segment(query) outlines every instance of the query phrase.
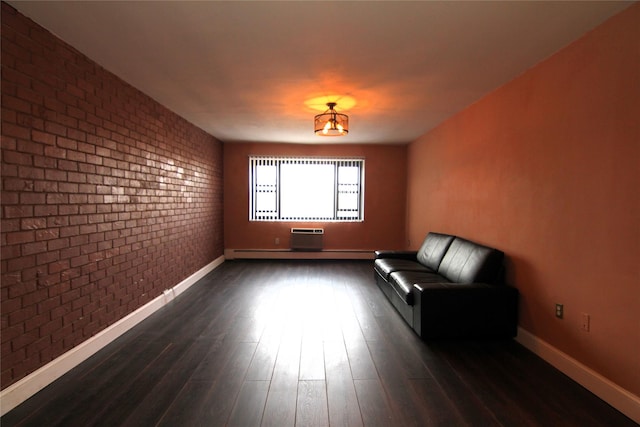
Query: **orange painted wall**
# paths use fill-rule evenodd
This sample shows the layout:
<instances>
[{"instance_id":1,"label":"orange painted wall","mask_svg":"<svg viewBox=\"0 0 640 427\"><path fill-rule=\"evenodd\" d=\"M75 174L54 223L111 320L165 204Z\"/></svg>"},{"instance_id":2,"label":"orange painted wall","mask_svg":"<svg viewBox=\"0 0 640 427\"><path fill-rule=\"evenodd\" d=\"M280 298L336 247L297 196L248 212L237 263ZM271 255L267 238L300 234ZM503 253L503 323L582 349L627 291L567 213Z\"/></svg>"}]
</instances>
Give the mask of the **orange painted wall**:
<instances>
[{"instance_id":1,"label":"orange painted wall","mask_svg":"<svg viewBox=\"0 0 640 427\"><path fill-rule=\"evenodd\" d=\"M399 248L404 247L405 225L406 173L406 146L349 145L333 144L316 145L300 144L233 143L224 145L224 211L225 249L287 249L289 244L290 227L321 227L325 228L324 243L325 249L358 250L373 250L383 248ZM248 159L250 155L316 156L346 157L350 156L365 157L365 220L361 222L342 223L338 222L321 223L305 222L257 222L248 220ZM280 245L275 244L275 238L280 238Z\"/></svg>"},{"instance_id":2,"label":"orange painted wall","mask_svg":"<svg viewBox=\"0 0 640 427\"><path fill-rule=\"evenodd\" d=\"M640 395L640 100L640 7L637 3L414 142L408 148L408 235L414 248L429 230L452 233L498 247L508 255L508 280L521 291L520 323L521 327L636 395ZM591 332L580 329L582 312L591 315ZM564 303L565 318L561 320L554 317L554 303Z\"/></svg>"}]
</instances>

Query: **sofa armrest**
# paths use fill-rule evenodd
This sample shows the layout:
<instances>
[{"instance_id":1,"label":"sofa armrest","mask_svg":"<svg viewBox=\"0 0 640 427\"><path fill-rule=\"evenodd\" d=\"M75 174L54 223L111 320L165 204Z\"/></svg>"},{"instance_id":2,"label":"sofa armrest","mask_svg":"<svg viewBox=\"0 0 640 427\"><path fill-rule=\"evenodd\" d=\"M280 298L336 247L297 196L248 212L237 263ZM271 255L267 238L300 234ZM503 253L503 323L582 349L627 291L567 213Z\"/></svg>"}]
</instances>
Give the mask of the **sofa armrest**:
<instances>
[{"instance_id":1,"label":"sofa armrest","mask_svg":"<svg viewBox=\"0 0 640 427\"><path fill-rule=\"evenodd\" d=\"M422 338L513 338L517 332L518 310L518 292L516 288L503 285L493 285L482 283L461 284L457 283L423 283L414 285L412 290L414 299L414 329Z\"/></svg>"},{"instance_id":2,"label":"sofa armrest","mask_svg":"<svg viewBox=\"0 0 640 427\"><path fill-rule=\"evenodd\" d=\"M390 250L375 250L375 259L405 259L410 260L417 261L417 251L412 251Z\"/></svg>"}]
</instances>

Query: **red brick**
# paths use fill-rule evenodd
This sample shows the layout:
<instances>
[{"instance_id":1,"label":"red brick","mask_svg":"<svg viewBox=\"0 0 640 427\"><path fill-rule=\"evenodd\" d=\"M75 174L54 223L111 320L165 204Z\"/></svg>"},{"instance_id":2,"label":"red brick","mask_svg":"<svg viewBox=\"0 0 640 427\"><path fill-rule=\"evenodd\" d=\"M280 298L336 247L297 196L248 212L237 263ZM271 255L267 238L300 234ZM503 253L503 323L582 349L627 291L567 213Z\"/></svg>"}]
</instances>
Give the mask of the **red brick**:
<instances>
[{"instance_id":1,"label":"red brick","mask_svg":"<svg viewBox=\"0 0 640 427\"><path fill-rule=\"evenodd\" d=\"M34 142L25 140L19 140L17 143L17 150L24 153L28 153L40 155L44 155L44 145L39 143ZM26 136L23 138L30 138L30 129L20 128L25 131ZM6 126L2 127L3 134L5 131Z\"/></svg>"},{"instance_id":2,"label":"red brick","mask_svg":"<svg viewBox=\"0 0 640 427\"><path fill-rule=\"evenodd\" d=\"M66 159L67 157L67 150L57 147L50 146L46 146L44 149L44 153L47 157L51 158Z\"/></svg>"},{"instance_id":3,"label":"red brick","mask_svg":"<svg viewBox=\"0 0 640 427\"><path fill-rule=\"evenodd\" d=\"M81 267L81 273L82 277L84 277L88 278L90 274L98 270L98 266L96 262L92 259L92 254L89 254L89 263ZM89 287L93 288L93 285Z\"/></svg>"},{"instance_id":4,"label":"red brick","mask_svg":"<svg viewBox=\"0 0 640 427\"><path fill-rule=\"evenodd\" d=\"M20 232L7 233L7 244L18 244L27 243L35 241L35 231L22 231Z\"/></svg>"},{"instance_id":5,"label":"red brick","mask_svg":"<svg viewBox=\"0 0 640 427\"><path fill-rule=\"evenodd\" d=\"M69 291L70 287L70 285L69 281L63 281L65 282L61 282L51 285L47 288L48 296L51 297L59 296Z\"/></svg>"},{"instance_id":6,"label":"red brick","mask_svg":"<svg viewBox=\"0 0 640 427\"><path fill-rule=\"evenodd\" d=\"M4 181L4 187L3 185L5 191L33 191L35 184L33 180L18 178L5 178ZM6 169L2 171L6 174Z\"/></svg>"},{"instance_id":7,"label":"red brick","mask_svg":"<svg viewBox=\"0 0 640 427\"><path fill-rule=\"evenodd\" d=\"M59 318L54 320L50 320L40 326L39 335L42 336L52 336L53 333L61 328L62 328L62 320L63 319Z\"/></svg>"},{"instance_id":8,"label":"red brick","mask_svg":"<svg viewBox=\"0 0 640 427\"><path fill-rule=\"evenodd\" d=\"M70 259L71 265L71 267L79 267L89 263L89 256L87 255L81 255Z\"/></svg>"},{"instance_id":9,"label":"red brick","mask_svg":"<svg viewBox=\"0 0 640 427\"><path fill-rule=\"evenodd\" d=\"M67 180L67 172L58 170L46 170L45 173L45 179L51 181L59 181L63 182Z\"/></svg>"},{"instance_id":10,"label":"red brick","mask_svg":"<svg viewBox=\"0 0 640 427\"><path fill-rule=\"evenodd\" d=\"M43 82L36 80L32 80L30 84L34 91L42 95L43 95L45 101L44 105L46 106L46 100L50 99L55 98L56 91L56 87L47 83L48 82Z\"/></svg>"},{"instance_id":11,"label":"red brick","mask_svg":"<svg viewBox=\"0 0 640 427\"><path fill-rule=\"evenodd\" d=\"M18 169L18 176L21 178L37 180L41 180L44 179L44 171L43 169L27 166L20 166Z\"/></svg>"},{"instance_id":12,"label":"red brick","mask_svg":"<svg viewBox=\"0 0 640 427\"><path fill-rule=\"evenodd\" d=\"M96 185L91 183L85 184L82 183L78 184L78 192L81 193L88 193L87 196L88 198L92 196L96 191ZM92 178L101 178L90 175L87 175L87 181L90 182L102 182L100 181ZM102 199L98 199L100 200L92 201L92 203L101 203Z\"/></svg>"},{"instance_id":13,"label":"red brick","mask_svg":"<svg viewBox=\"0 0 640 427\"><path fill-rule=\"evenodd\" d=\"M78 167L78 166L77 162L68 160L59 160L58 163L58 168L59 170L72 171L77 171ZM67 172L66 177L68 177L68 173ZM66 181L69 178L65 178Z\"/></svg>"},{"instance_id":14,"label":"red brick","mask_svg":"<svg viewBox=\"0 0 640 427\"><path fill-rule=\"evenodd\" d=\"M86 183L87 179L86 174L82 173L72 172L68 172L68 181L73 182L82 183Z\"/></svg>"},{"instance_id":15,"label":"red brick","mask_svg":"<svg viewBox=\"0 0 640 427\"><path fill-rule=\"evenodd\" d=\"M64 315L63 318L63 324L67 325L68 324L72 324L76 321L82 317L82 313L80 309L76 309L75 311L71 311ZM71 341L74 343L75 345L75 341Z\"/></svg>"},{"instance_id":16,"label":"red brick","mask_svg":"<svg viewBox=\"0 0 640 427\"><path fill-rule=\"evenodd\" d=\"M66 126L62 125L62 124L50 121L49 122L45 122L45 132L53 134L59 136L66 136ZM60 116L55 116L58 117Z\"/></svg>"},{"instance_id":17,"label":"red brick","mask_svg":"<svg viewBox=\"0 0 640 427\"><path fill-rule=\"evenodd\" d=\"M16 113L15 119L15 123L23 127L28 128L32 130L40 130L44 129L44 121L37 116L41 107L33 106L34 112L33 114L20 113Z\"/></svg>"},{"instance_id":18,"label":"red brick","mask_svg":"<svg viewBox=\"0 0 640 427\"><path fill-rule=\"evenodd\" d=\"M25 324L21 323L10 327L8 326L4 328L3 327L2 340L3 343L7 343L15 340L20 336L24 334L24 325ZM13 311L16 309L9 306L5 309L3 303L3 307L2 311L5 312ZM3 360L3 364L7 361ZM14 301L20 301L18 299Z\"/></svg>"},{"instance_id":19,"label":"red brick","mask_svg":"<svg viewBox=\"0 0 640 427\"><path fill-rule=\"evenodd\" d=\"M55 145L56 141L56 136L52 134L35 130L33 131L32 132L32 137L33 141L41 143L48 145Z\"/></svg>"},{"instance_id":20,"label":"red brick","mask_svg":"<svg viewBox=\"0 0 640 427\"><path fill-rule=\"evenodd\" d=\"M25 255L29 255L41 253L47 251L47 243L44 241L40 242L28 243L22 245L21 250L23 256Z\"/></svg>"},{"instance_id":21,"label":"red brick","mask_svg":"<svg viewBox=\"0 0 640 427\"><path fill-rule=\"evenodd\" d=\"M67 84L65 91L68 94L75 97L83 99L85 96L85 91L75 85L71 84Z\"/></svg>"},{"instance_id":22,"label":"red brick","mask_svg":"<svg viewBox=\"0 0 640 427\"><path fill-rule=\"evenodd\" d=\"M18 86L17 93L17 97L30 103L31 104L43 104L43 98L42 94L35 92L29 88L22 86Z\"/></svg>"},{"instance_id":23,"label":"red brick","mask_svg":"<svg viewBox=\"0 0 640 427\"><path fill-rule=\"evenodd\" d=\"M68 130L67 128L67 135L68 137L77 141L82 142L86 141L87 137L87 136L86 132L78 129L69 128ZM79 124L80 128L86 127L84 126L87 125L83 122L79 122ZM91 127L91 131L95 131L95 127Z\"/></svg>"},{"instance_id":24,"label":"red brick","mask_svg":"<svg viewBox=\"0 0 640 427\"><path fill-rule=\"evenodd\" d=\"M54 193L52 194L47 194L46 199L46 203L49 204L56 204L60 205L68 203L69 196L66 194L58 193Z\"/></svg>"},{"instance_id":25,"label":"red brick","mask_svg":"<svg viewBox=\"0 0 640 427\"><path fill-rule=\"evenodd\" d=\"M28 332L40 327L49 321L49 312L44 312L46 313L39 314L28 319L24 323L25 331Z\"/></svg>"},{"instance_id":26,"label":"red brick","mask_svg":"<svg viewBox=\"0 0 640 427\"><path fill-rule=\"evenodd\" d=\"M33 164L33 155L27 153L23 153L14 151L4 151L3 154L3 161L9 164L28 165ZM2 174L5 176L7 174Z\"/></svg>"},{"instance_id":27,"label":"red brick","mask_svg":"<svg viewBox=\"0 0 640 427\"><path fill-rule=\"evenodd\" d=\"M24 60L21 58L16 58L14 65L17 71L26 75L32 78L36 78L41 75L41 71L38 66L33 63L33 59L28 60Z\"/></svg>"},{"instance_id":28,"label":"red brick","mask_svg":"<svg viewBox=\"0 0 640 427\"><path fill-rule=\"evenodd\" d=\"M20 281L13 284L8 288L8 298L18 298L28 294L35 291L37 288L35 281L28 282ZM34 260L34 266L35 264L35 257L23 257L19 259L30 258Z\"/></svg>"},{"instance_id":29,"label":"red brick","mask_svg":"<svg viewBox=\"0 0 640 427\"><path fill-rule=\"evenodd\" d=\"M95 175L96 171L96 167L95 164L90 164L80 163L78 166L78 171L81 172L85 172L87 175L87 181L89 181L89 175L87 174ZM87 162L89 162L89 155L87 155L87 159L86 157Z\"/></svg>"},{"instance_id":30,"label":"red brick","mask_svg":"<svg viewBox=\"0 0 640 427\"><path fill-rule=\"evenodd\" d=\"M17 143L16 139L11 137L2 135L0 139L0 147L4 150L12 151L16 151L17 147ZM2 109L2 115L7 114L6 110Z\"/></svg>"},{"instance_id":31,"label":"red brick","mask_svg":"<svg viewBox=\"0 0 640 427\"><path fill-rule=\"evenodd\" d=\"M96 165L102 165L103 161L102 157L95 155L87 155L86 158L86 162L89 163Z\"/></svg>"},{"instance_id":32,"label":"red brick","mask_svg":"<svg viewBox=\"0 0 640 427\"><path fill-rule=\"evenodd\" d=\"M16 71L15 69L8 66L5 66L3 70L3 77L6 82L10 82L15 83L15 87L24 87L29 86L32 82L32 80L23 74ZM15 95L14 91L11 95ZM11 93L6 91L5 93Z\"/></svg>"},{"instance_id":33,"label":"red brick","mask_svg":"<svg viewBox=\"0 0 640 427\"><path fill-rule=\"evenodd\" d=\"M70 203L77 203L72 199L78 195L74 193L78 193L79 188L78 184L74 183L62 182L58 184L58 191L64 193L72 193L69 195L70 199L69 198ZM84 196L86 200L86 195L84 195Z\"/></svg>"},{"instance_id":34,"label":"red brick","mask_svg":"<svg viewBox=\"0 0 640 427\"><path fill-rule=\"evenodd\" d=\"M36 241L40 241L56 239L59 237L59 229L53 228L55 229L37 230L36 233Z\"/></svg>"},{"instance_id":35,"label":"red brick","mask_svg":"<svg viewBox=\"0 0 640 427\"><path fill-rule=\"evenodd\" d=\"M72 334L73 328L71 324L65 324L63 317L66 313L64 310L64 307L56 310L64 311L60 313L56 313L57 316L51 320L58 320L62 322L63 326L54 331L51 335L52 342L54 343L63 341L64 337L70 336ZM63 348L69 348L64 346Z\"/></svg>"},{"instance_id":36,"label":"red brick","mask_svg":"<svg viewBox=\"0 0 640 427\"><path fill-rule=\"evenodd\" d=\"M31 230L44 228L48 225L47 224L46 218L26 218L21 220L21 229L24 230Z\"/></svg>"},{"instance_id":37,"label":"red brick","mask_svg":"<svg viewBox=\"0 0 640 427\"><path fill-rule=\"evenodd\" d=\"M56 139L56 145L62 148L68 149L71 150L76 150L77 148L77 141L72 139L67 138L58 136ZM66 129L65 131L65 136L66 134Z\"/></svg>"},{"instance_id":38,"label":"red brick","mask_svg":"<svg viewBox=\"0 0 640 427\"><path fill-rule=\"evenodd\" d=\"M1 225L0 229L5 233L19 231L21 228L21 220L17 219L2 219L1 221ZM4 197L3 195L3 202L5 202Z\"/></svg>"},{"instance_id":39,"label":"red brick","mask_svg":"<svg viewBox=\"0 0 640 427\"><path fill-rule=\"evenodd\" d=\"M59 211L57 205L39 205L34 207L34 212L35 216L45 216L58 215Z\"/></svg>"},{"instance_id":40,"label":"red brick","mask_svg":"<svg viewBox=\"0 0 640 427\"><path fill-rule=\"evenodd\" d=\"M65 226L69 225L69 220L68 216L58 216L56 217L48 217L47 220L47 226L52 228L54 227L58 227Z\"/></svg>"},{"instance_id":41,"label":"red brick","mask_svg":"<svg viewBox=\"0 0 640 427\"><path fill-rule=\"evenodd\" d=\"M73 106L69 106L68 108L67 106L67 114L72 117L76 118L80 120L84 120L86 116L86 112L79 108Z\"/></svg>"},{"instance_id":42,"label":"red brick","mask_svg":"<svg viewBox=\"0 0 640 427\"><path fill-rule=\"evenodd\" d=\"M40 363L40 352L49 346L51 342L50 337L46 336L41 338L40 338L29 344L26 348L26 352L27 358L37 358Z\"/></svg>"},{"instance_id":43,"label":"red brick","mask_svg":"<svg viewBox=\"0 0 640 427\"><path fill-rule=\"evenodd\" d=\"M76 106L77 102L77 97L68 92L66 87L64 91L58 91L57 94L57 99L62 102L69 108L69 106Z\"/></svg>"},{"instance_id":44,"label":"red brick","mask_svg":"<svg viewBox=\"0 0 640 427\"><path fill-rule=\"evenodd\" d=\"M87 204L87 200L89 200L89 194L69 194L69 203L73 203L79 205L80 205L78 212L82 214L89 213L87 210L94 212L97 206ZM78 184L72 184L79 188L81 186Z\"/></svg>"},{"instance_id":45,"label":"red brick","mask_svg":"<svg viewBox=\"0 0 640 427\"><path fill-rule=\"evenodd\" d=\"M86 215L75 215L70 217L69 216L69 221L70 225L75 225L75 226L88 223L88 219ZM67 228L64 229L61 233L61 235L66 235L70 236L73 235L77 235L81 232L80 231L79 227L74 227L73 229ZM66 234L68 229L69 230L70 230L69 234Z\"/></svg>"},{"instance_id":46,"label":"red brick","mask_svg":"<svg viewBox=\"0 0 640 427\"><path fill-rule=\"evenodd\" d=\"M57 273L65 270L69 268L70 264L69 260L63 260L59 261L53 262L48 265L48 271L50 274L55 273Z\"/></svg>"},{"instance_id":47,"label":"red brick","mask_svg":"<svg viewBox=\"0 0 640 427\"><path fill-rule=\"evenodd\" d=\"M72 225L68 227L62 227L60 230L60 236L63 237L76 236L79 232L79 227L75 225Z\"/></svg>"},{"instance_id":48,"label":"red brick","mask_svg":"<svg viewBox=\"0 0 640 427\"><path fill-rule=\"evenodd\" d=\"M16 310L15 310L8 314L8 325L13 326L19 324L24 324L26 320L36 315L36 309L34 305L26 307Z\"/></svg>"},{"instance_id":49,"label":"red brick","mask_svg":"<svg viewBox=\"0 0 640 427\"><path fill-rule=\"evenodd\" d=\"M71 247L61 250L60 255L60 259L65 259L79 256L80 252L79 247L75 246L77 247Z\"/></svg>"},{"instance_id":50,"label":"red brick","mask_svg":"<svg viewBox=\"0 0 640 427\"><path fill-rule=\"evenodd\" d=\"M86 235L75 235L71 237L70 238L70 246L80 246L85 244L89 242L89 236L85 234Z\"/></svg>"},{"instance_id":51,"label":"red brick","mask_svg":"<svg viewBox=\"0 0 640 427\"><path fill-rule=\"evenodd\" d=\"M48 118L53 121L57 115L52 113L63 113L67 110L65 104L56 99L52 97L45 98L44 107L48 109L47 114Z\"/></svg>"},{"instance_id":52,"label":"red brick","mask_svg":"<svg viewBox=\"0 0 640 427\"><path fill-rule=\"evenodd\" d=\"M86 162L86 154L84 153L79 152L75 151L69 151L68 154L67 158L71 161L78 162ZM81 165L77 165L78 169Z\"/></svg>"},{"instance_id":53,"label":"red brick","mask_svg":"<svg viewBox=\"0 0 640 427\"><path fill-rule=\"evenodd\" d=\"M58 210L58 214L61 215L73 215L78 213L80 208L76 205L60 205Z\"/></svg>"},{"instance_id":54,"label":"red brick","mask_svg":"<svg viewBox=\"0 0 640 427\"><path fill-rule=\"evenodd\" d=\"M3 108L10 110L19 111L27 113L31 113L31 105L29 102L7 94L2 94L2 104ZM3 129L3 135L5 131L4 124Z\"/></svg>"}]
</instances>

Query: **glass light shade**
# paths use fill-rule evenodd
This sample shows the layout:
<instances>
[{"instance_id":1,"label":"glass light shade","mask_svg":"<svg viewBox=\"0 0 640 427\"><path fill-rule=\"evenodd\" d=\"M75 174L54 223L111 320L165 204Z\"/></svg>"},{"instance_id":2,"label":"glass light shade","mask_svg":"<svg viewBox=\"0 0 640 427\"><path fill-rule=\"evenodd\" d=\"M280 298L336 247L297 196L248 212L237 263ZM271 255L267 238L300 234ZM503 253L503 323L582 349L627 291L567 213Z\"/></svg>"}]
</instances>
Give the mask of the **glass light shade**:
<instances>
[{"instance_id":1,"label":"glass light shade","mask_svg":"<svg viewBox=\"0 0 640 427\"><path fill-rule=\"evenodd\" d=\"M346 135L349 131L348 116L344 114L338 113L334 110L336 103L328 103L329 109L322 114L316 115L315 118L314 131L316 135L323 136L341 136Z\"/></svg>"}]
</instances>

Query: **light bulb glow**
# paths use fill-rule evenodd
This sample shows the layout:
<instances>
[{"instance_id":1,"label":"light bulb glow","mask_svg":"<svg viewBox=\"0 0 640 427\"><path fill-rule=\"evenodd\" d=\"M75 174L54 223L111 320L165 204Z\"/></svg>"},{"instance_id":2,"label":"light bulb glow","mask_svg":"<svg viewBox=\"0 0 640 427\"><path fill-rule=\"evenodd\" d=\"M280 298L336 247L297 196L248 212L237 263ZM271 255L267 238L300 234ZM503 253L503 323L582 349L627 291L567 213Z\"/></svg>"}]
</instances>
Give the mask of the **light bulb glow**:
<instances>
[{"instance_id":1,"label":"light bulb glow","mask_svg":"<svg viewBox=\"0 0 640 427\"><path fill-rule=\"evenodd\" d=\"M348 120L348 116L339 113L334 110L335 103L326 103L329 109L322 114L315 116L315 132L317 135L328 136L339 136L346 135L349 131Z\"/></svg>"}]
</instances>

